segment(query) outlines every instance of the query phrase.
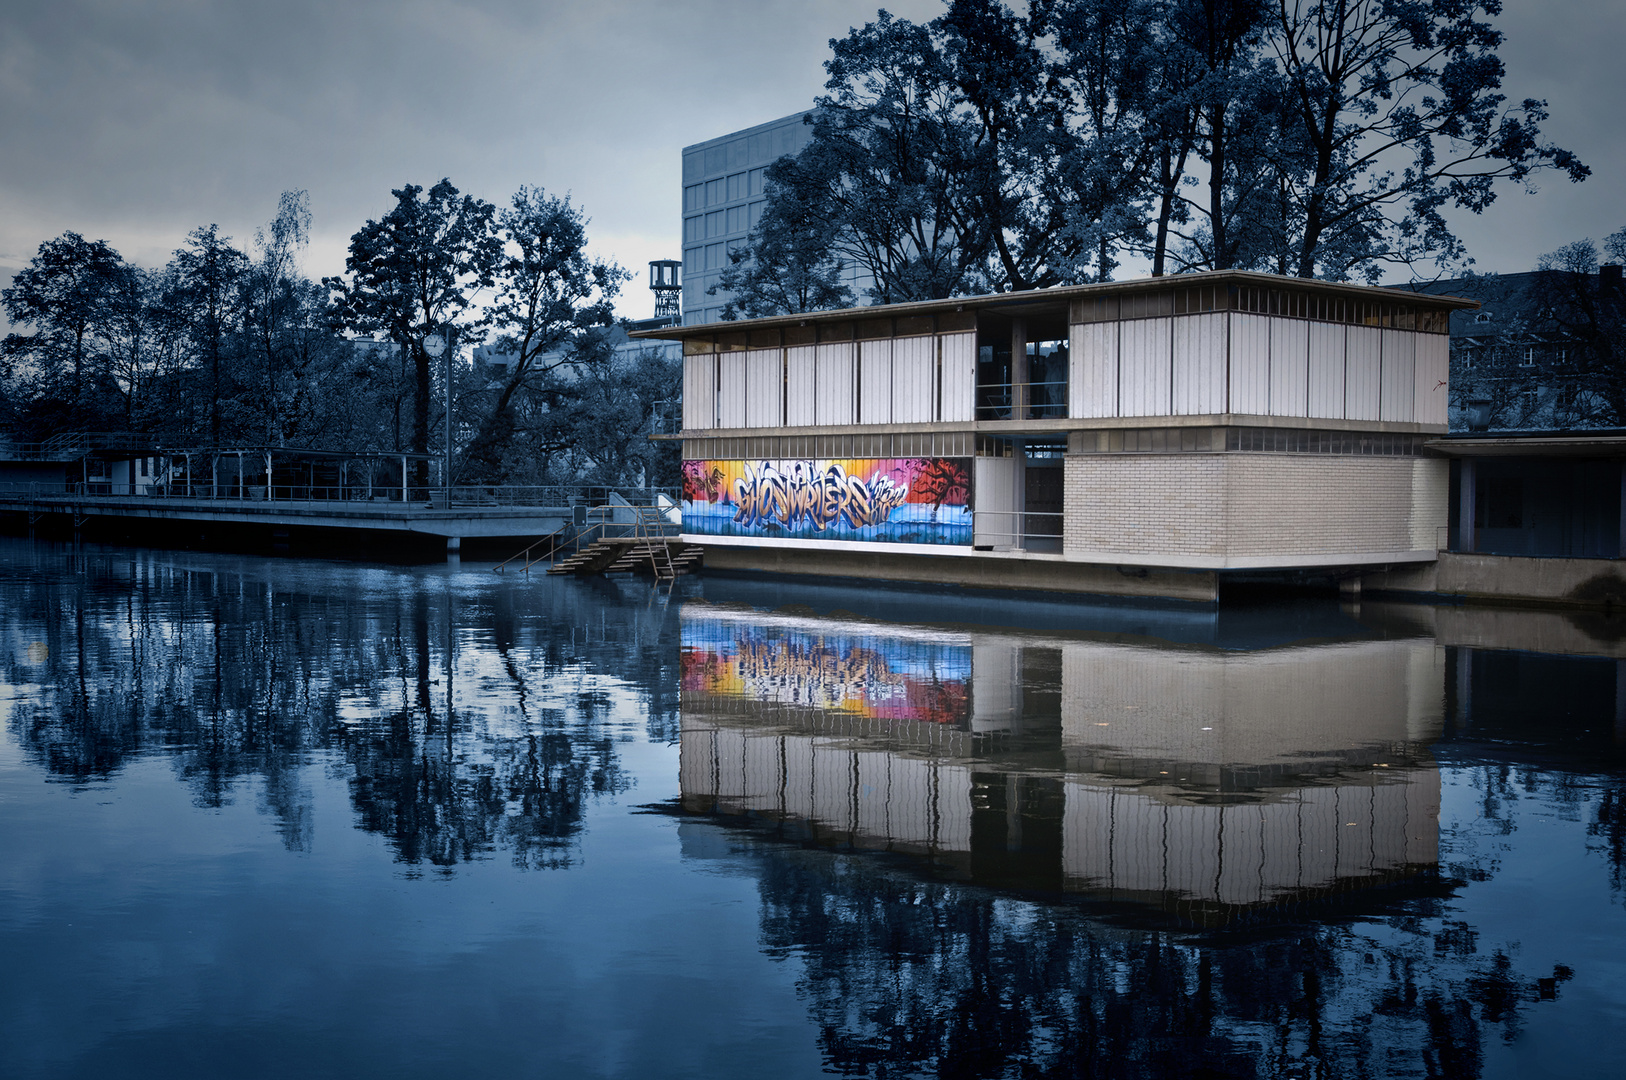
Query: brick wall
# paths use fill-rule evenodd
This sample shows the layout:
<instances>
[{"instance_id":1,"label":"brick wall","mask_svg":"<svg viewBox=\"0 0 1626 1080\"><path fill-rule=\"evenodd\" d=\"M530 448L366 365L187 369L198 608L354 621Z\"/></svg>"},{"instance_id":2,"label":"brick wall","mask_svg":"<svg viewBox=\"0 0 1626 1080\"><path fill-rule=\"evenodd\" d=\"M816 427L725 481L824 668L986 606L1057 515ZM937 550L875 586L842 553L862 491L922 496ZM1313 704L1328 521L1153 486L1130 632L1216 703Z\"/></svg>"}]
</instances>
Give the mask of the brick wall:
<instances>
[{"instance_id":1,"label":"brick wall","mask_svg":"<svg viewBox=\"0 0 1626 1080\"><path fill-rule=\"evenodd\" d=\"M1232 452L1223 454L1071 455L1065 461L1065 552L1070 555L1122 555L1126 561L1141 556L1156 566L1159 557L1214 560L1213 565L1261 565L1272 557L1305 558L1325 556L1330 565L1347 556L1433 550L1437 527L1446 524L1447 467L1444 461L1403 457L1346 457L1312 454Z\"/></svg>"}]
</instances>

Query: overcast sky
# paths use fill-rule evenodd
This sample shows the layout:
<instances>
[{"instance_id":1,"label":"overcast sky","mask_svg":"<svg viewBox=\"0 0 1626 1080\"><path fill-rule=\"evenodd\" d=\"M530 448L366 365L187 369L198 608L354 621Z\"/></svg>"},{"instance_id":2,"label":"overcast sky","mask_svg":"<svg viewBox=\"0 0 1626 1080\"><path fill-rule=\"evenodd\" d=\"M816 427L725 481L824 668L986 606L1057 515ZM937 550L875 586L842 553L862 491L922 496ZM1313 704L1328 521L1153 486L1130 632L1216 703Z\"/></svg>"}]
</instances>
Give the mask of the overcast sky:
<instances>
[{"instance_id":1,"label":"overcast sky","mask_svg":"<svg viewBox=\"0 0 1626 1080\"><path fill-rule=\"evenodd\" d=\"M463 190L501 204L523 182L570 195L589 214L591 247L636 272L620 307L628 317L649 315L646 261L680 257L680 148L806 108L822 86L829 39L874 16L876 0L341 0L0 0L0 275L26 264L41 242L69 230L106 240L133 262L160 266L194 226L217 223L245 249L287 188L308 190L314 221L305 270L313 276L341 272L349 235L366 220L389 212L391 188L449 177ZM1505 91L1510 98L1545 97L1552 112L1543 134L1580 155L1595 171L1584 185L1544 176L1534 196L1507 189L1490 213L1458 223L1480 270L1519 270L1570 239L1602 236L1626 224L1618 199L1626 169L1625 3L1620 0L1506 0ZM941 11L941 0L894 0L885 6L899 16L925 21Z\"/></svg>"}]
</instances>

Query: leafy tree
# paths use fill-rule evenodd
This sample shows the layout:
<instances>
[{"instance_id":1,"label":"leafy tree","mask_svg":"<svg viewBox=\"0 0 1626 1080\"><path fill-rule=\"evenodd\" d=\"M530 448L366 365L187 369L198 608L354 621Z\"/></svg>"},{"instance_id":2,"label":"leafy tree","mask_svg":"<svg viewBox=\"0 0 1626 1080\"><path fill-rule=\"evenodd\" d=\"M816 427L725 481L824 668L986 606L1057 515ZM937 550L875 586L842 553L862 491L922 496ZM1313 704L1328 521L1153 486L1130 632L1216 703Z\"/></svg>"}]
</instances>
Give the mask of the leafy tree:
<instances>
[{"instance_id":1,"label":"leafy tree","mask_svg":"<svg viewBox=\"0 0 1626 1080\"><path fill-rule=\"evenodd\" d=\"M208 371L208 431L210 441L218 446L222 440L222 404L228 390L230 339L241 332L241 308L238 291L248 270L248 256L230 245L229 238L221 236L217 225L193 229L183 247L176 250L169 266L169 279L162 305L184 326L194 355Z\"/></svg>"},{"instance_id":2,"label":"leafy tree","mask_svg":"<svg viewBox=\"0 0 1626 1080\"><path fill-rule=\"evenodd\" d=\"M586 253L586 220L567 198L548 196L542 188L523 186L496 218L502 248L492 274L496 290L485 323L497 333L493 345L511 361L506 374L490 399L463 459L462 476L468 480L495 481L506 479L505 455L509 453L516 429L516 400L530 384L574 358L576 345L593 331L614 323L612 300L629 274L615 265L591 259Z\"/></svg>"},{"instance_id":3,"label":"leafy tree","mask_svg":"<svg viewBox=\"0 0 1626 1080\"><path fill-rule=\"evenodd\" d=\"M326 278L338 325L366 333L382 331L409 354L414 367L411 451L427 454L430 446L431 359L423 346L425 336L466 316L478 289L492 287L502 245L494 229L495 208L490 203L461 193L445 178L426 193L420 186L410 184L392 192L397 205L380 220L370 220L352 236L347 263L348 278ZM415 466L414 484L428 486L427 466L421 462Z\"/></svg>"},{"instance_id":4,"label":"leafy tree","mask_svg":"<svg viewBox=\"0 0 1626 1080\"><path fill-rule=\"evenodd\" d=\"M1555 170L1578 182L1590 172L1573 153L1541 141L1539 123L1547 118L1545 103L1531 98L1510 106L1499 91L1504 68L1494 51L1504 36L1477 16L1499 14L1501 0L1279 0L1272 10L1269 39L1290 100L1281 129L1285 147L1303 154L1302 166L1277 169L1292 222L1283 259L1298 276L1342 280L1355 275L1376 282L1386 265L1408 265L1425 259L1459 260L1465 252L1442 215L1447 206L1479 212L1494 201L1500 181L1527 183L1540 171Z\"/></svg>"},{"instance_id":5,"label":"leafy tree","mask_svg":"<svg viewBox=\"0 0 1626 1080\"><path fill-rule=\"evenodd\" d=\"M544 482L671 487L679 484L679 463L675 445L650 441L658 406L672 395L672 385L681 381L681 364L653 348L630 350L614 348L612 335L600 333L582 344L576 364L548 372L533 400L538 407L528 434L531 458L545 470L538 478Z\"/></svg>"},{"instance_id":6,"label":"leafy tree","mask_svg":"<svg viewBox=\"0 0 1626 1080\"><path fill-rule=\"evenodd\" d=\"M102 335L108 323L112 297L128 265L104 240L88 241L75 232L65 232L62 236L42 243L34 258L0 295L8 318L13 324L33 328L30 334L9 333L0 349L0 376L17 383L16 396L34 404L49 425L79 429L95 425L99 418L90 399L95 365L102 353ZM35 429L22 434L38 437L52 432Z\"/></svg>"}]
</instances>

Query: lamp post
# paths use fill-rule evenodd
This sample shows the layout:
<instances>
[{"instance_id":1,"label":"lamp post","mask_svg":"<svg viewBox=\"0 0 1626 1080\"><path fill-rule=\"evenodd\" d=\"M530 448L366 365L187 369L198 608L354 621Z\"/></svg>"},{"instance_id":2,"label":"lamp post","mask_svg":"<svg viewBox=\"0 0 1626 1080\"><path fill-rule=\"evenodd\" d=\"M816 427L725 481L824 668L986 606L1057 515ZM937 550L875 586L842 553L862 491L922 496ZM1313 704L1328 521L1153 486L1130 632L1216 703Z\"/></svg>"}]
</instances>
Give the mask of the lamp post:
<instances>
[{"instance_id":1,"label":"lamp post","mask_svg":"<svg viewBox=\"0 0 1626 1080\"><path fill-rule=\"evenodd\" d=\"M446 434L446 447L443 471L444 507L449 510L451 505L452 416L451 359L446 340L440 333L431 333L424 338L423 346L426 353L433 359L437 359L446 354L445 380L446 414L445 418Z\"/></svg>"}]
</instances>

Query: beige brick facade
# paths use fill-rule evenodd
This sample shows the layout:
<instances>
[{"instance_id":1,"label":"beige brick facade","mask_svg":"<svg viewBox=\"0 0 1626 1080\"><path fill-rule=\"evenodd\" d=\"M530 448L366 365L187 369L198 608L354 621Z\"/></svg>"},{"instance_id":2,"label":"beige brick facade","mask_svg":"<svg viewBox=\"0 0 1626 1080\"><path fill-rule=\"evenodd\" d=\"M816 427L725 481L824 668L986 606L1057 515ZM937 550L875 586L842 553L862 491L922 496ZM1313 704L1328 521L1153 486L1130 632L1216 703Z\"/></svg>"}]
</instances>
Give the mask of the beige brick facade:
<instances>
[{"instance_id":1,"label":"beige brick facade","mask_svg":"<svg viewBox=\"0 0 1626 1080\"><path fill-rule=\"evenodd\" d=\"M1236 452L1213 454L1122 454L1069 456L1065 462L1064 552L1070 558L1132 560L1144 565L1208 566L1214 568L1285 567L1433 558L1437 531L1446 524L1447 462L1425 458Z\"/></svg>"}]
</instances>

